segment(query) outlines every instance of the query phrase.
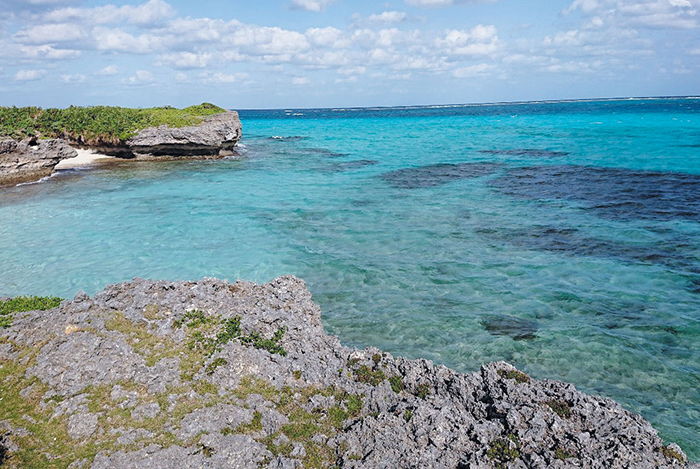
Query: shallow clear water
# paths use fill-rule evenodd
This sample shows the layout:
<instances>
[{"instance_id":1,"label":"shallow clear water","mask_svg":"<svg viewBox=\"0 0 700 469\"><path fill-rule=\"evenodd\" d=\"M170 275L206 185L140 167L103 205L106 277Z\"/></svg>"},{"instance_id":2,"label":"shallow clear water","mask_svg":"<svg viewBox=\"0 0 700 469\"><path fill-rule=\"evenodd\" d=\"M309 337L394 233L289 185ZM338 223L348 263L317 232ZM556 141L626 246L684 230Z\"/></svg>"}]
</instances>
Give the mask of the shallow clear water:
<instances>
[{"instance_id":1,"label":"shallow clear water","mask_svg":"<svg viewBox=\"0 0 700 469\"><path fill-rule=\"evenodd\" d=\"M304 278L323 310L326 328L348 345L379 347L398 355L429 358L464 372L488 361L506 360L536 377L574 382L579 389L613 398L650 420L667 441L677 441L692 458L700 461L700 100L676 99L365 110L243 111L244 139L239 160L125 164L99 169L68 172L41 183L0 191L0 295L55 294L70 298L80 289L92 294L108 284L138 277L169 279L215 277L264 281L289 273Z\"/></svg>"}]
</instances>

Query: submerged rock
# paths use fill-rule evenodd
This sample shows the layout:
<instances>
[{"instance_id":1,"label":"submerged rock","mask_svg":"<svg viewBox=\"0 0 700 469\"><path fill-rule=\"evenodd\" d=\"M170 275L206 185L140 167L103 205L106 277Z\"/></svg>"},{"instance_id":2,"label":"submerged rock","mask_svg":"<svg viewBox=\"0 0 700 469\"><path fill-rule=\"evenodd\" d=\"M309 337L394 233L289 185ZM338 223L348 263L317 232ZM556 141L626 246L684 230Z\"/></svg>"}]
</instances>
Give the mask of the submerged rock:
<instances>
[{"instance_id":1,"label":"submerged rock","mask_svg":"<svg viewBox=\"0 0 700 469\"><path fill-rule=\"evenodd\" d=\"M27 139L20 141L6 139L0 141L0 187L4 185L13 185L24 182L38 180L43 177L50 176L55 166L62 160L77 156L76 150L71 147L64 140L58 139L45 140Z\"/></svg>"},{"instance_id":2,"label":"submerged rock","mask_svg":"<svg viewBox=\"0 0 700 469\"><path fill-rule=\"evenodd\" d=\"M512 337L515 340L528 340L535 339L538 328L537 323L534 321L506 315L493 315L482 320L482 324L489 333L493 335L503 335Z\"/></svg>"},{"instance_id":3,"label":"submerged rock","mask_svg":"<svg viewBox=\"0 0 700 469\"><path fill-rule=\"evenodd\" d=\"M61 466L102 468L263 467L293 467L537 468L562 467L599 468L689 467L684 453L675 445L665 446L651 425L611 400L580 393L573 385L548 380L537 381L504 362L486 364L478 372L462 374L431 362L394 357L375 348L360 350L345 347L335 337L324 334L320 311L302 280L285 276L263 285L240 281L233 283L207 278L194 283L138 280L110 286L90 299L84 293L50 311L18 313L9 329L0 329L0 393L3 397L0 429L7 429L0 443L0 453L10 467L32 467L41 463Z\"/></svg>"},{"instance_id":4,"label":"submerged rock","mask_svg":"<svg viewBox=\"0 0 700 469\"><path fill-rule=\"evenodd\" d=\"M435 187L441 186L457 180L473 178L489 175L495 172L501 165L497 163L461 163L457 164L445 163L436 164L412 168L407 168L391 171L381 175L382 179L393 187L403 189L417 189Z\"/></svg>"}]
</instances>

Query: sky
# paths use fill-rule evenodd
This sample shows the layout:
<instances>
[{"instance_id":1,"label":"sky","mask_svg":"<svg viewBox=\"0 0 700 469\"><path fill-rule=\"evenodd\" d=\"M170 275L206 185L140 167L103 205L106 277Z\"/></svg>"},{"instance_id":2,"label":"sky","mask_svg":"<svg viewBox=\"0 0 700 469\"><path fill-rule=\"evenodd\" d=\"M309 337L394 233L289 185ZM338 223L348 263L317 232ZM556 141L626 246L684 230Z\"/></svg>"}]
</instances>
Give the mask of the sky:
<instances>
[{"instance_id":1,"label":"sky","mask_svg":"<svg viewBox=\"0 0 700 469\"><path fill-rule=\"evenodd\" d=\"M641 96L700 95L700 0L396 0L386 2L363 0L0 0L0 106L65 107L71 105L112 105L142 107L169 105L179 107L205 102L236 109L419 105Z\"/></svg>"}]
</instances>

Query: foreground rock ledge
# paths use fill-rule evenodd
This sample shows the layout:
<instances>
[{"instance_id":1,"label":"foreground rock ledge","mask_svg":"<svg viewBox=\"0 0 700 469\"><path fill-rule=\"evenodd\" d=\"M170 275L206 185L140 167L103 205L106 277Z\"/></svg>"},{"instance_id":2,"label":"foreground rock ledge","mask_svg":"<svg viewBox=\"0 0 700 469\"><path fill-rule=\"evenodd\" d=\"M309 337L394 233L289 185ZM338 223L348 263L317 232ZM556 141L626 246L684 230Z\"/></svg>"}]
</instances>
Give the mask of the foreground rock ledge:
<instances>
[{"instance_id":1,"label":"foreground rock ledge","mask_svg":"<svg viewBox=\"0 0 700 469\"><path fill-rule=\"evenodd\" d=\"M8 467L174 468L266 467L275 468L313 467L512 468L624 468L689 467L685 456L677 445L665 446L651 425L613 401L577 392L573 385L547 380L535 381L505 362L485 364L478 373L462 374L424 360L396 358L375 348L360 350L343 347L336 337L325 335L319 310L302 280L284 276L264 285L240 281L232 283L206 278L197 282L134 281L110 286L92 298L80 293L54 310L19 314L10 328L0 332L0 385L3 399L0 414L0 456Z\"/></svg>"}]
</instances>

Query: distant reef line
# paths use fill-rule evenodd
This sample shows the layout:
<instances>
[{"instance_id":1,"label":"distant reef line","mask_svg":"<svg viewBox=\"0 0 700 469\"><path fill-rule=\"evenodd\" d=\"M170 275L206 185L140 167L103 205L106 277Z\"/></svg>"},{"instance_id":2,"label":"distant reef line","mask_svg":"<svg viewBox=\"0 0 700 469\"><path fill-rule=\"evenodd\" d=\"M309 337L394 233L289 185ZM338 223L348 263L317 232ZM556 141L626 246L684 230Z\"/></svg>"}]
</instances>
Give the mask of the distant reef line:
<instances>
[{"instance_id":1,"label":"distant reef line","mask_svg":"<svg viewBox=\"0 0 700 469\"><path fill-rule=\"evenodd\" d=\"M61 161L76 158L79 150L88 150L103 155L124 159L217 158L233 155L233 149L242 136L241 123L237 112L227 110L209 103L204 103L182 109L167 107L139 109L103 106L83 107L72 106L65 109L43 109L36 107L0 107L0 187L37 180L51 175Z\"/></svg>"}]
</instances>

